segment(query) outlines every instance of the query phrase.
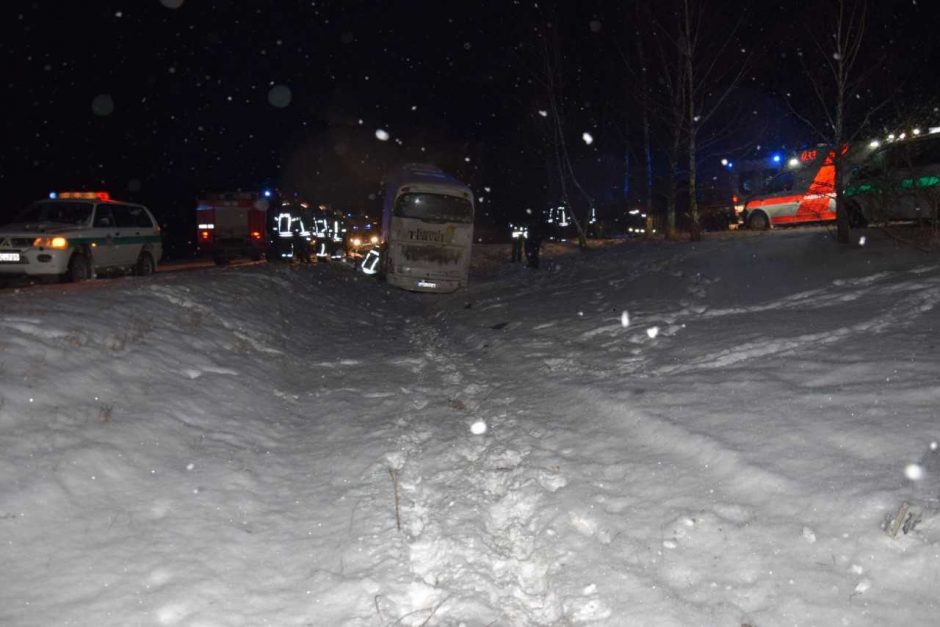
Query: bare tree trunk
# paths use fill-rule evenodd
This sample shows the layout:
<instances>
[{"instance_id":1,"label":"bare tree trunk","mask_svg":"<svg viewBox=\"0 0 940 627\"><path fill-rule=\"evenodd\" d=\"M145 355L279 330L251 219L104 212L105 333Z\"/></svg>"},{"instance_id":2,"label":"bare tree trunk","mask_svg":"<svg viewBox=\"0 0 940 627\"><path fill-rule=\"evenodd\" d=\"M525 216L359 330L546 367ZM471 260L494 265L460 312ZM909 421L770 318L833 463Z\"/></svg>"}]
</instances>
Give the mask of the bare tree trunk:
<instances>
[{"instance_id":1,"label":"bare tree trunk","mask_svg":"<svg viewBox=\"0 0 940 627\"><path fill-rule=\"evenodd\" d=\"M631 165L629 144L624 150L624 159L623 163L624 169L622 196L625 201L628 201L632 192L631 189Z\"/></svg>"},{"instance_id":2,"label":"bare tree trunk","mask_svg":"<svg viewBox=\"0 0 940 627\"><path fill-rule=\"evenodd\" d=\"M647 62L643 42L643 35L637 30L634 38L636 45L637 56L640 67L640 92L641 96L640 105L641 111L642 147L644 174L644 188L641 200L645 211L649 213L652 209L653 166L652 161L650 115L649 109L650 103ZM636 6L636 23L640 25L639 2Z\"/></svg>"},{"instance_id":3,"label":"bare tree trunk","mask_svg":"<svg viewBox=\"0 0 940 627\"><path fill-rule=\"evenodd\" d=\"M648 106L644 104L642 114L643 149L644 159L644 179L645 185L643 198L645 211L649 213L652 211L653 182L653 169L651 139L651 133Z\"/></svg>"},{"instance_id":4,"label":"bare tree trunk","mask_svg":"<svg viewBox=\"0 0 940 627\"><path fill-rule=\"evenodd\" d=\"M546 80L547 89L553 124L553 141L563 202L570 210L572 220L577 230L579 246L582 249L587 249L587 242L585 232L568 195L566 180L569 173L574 184L590 203L590 199L581 187L575 175L571 162L564 133L564 126L559 101L557 83L555 72L560 64L552 62L547 43L544 48ZM555 51L557 55L557 45Z\"/></svg>"},{"instance_id":5,"label":"bare tree trunk","mask_svg":"<svg viewBox=\"0 0 940 627\"><path fill-rule=\"evenodd\" d=\"M684 11L683 34L684 43L685 73L687 96L686 124L688 129L688 213L690 221L690 241L699 241L701 237L697 201L696 137L698 126L695 109L696 101L695 66L693 57L695 44L691 12L688 0L684 0L683 5Z\"/></svg>"},{"instance_id":6,"label":"bare tree trunk","mask_svg":"<svg viewBox=\"0 0 940 627\"><path fill-rule=\"evenodd\" d=\"M676 228L675 221L677 198L677 191L675 181L670 178L667 183L664 195L665 195L667 219L666 230L666 238L671 240L676 238ZM671 168L675 168L674 164Z\"/></svg>"},{"instance_id":7,"label":"bare tree trunk","mask_svg":"<svg viewBox=\"0 0 940 627\"><path fill-rule=\"evenodd\" d=\"M665 192L666 208L666 237L671 240L677 237L676 225L677 193L676 183L678 170L678 162L680 150L680 142L681 136L677 128L667 159L669 164L669 169L670 175L667 179Z\"/></svg>"},{"instance_id":8,"label":"bare tree trunk","mask_svg":"<svg viewBox=\"0 0 940 627\"><path fill-rule=\"evenodd\" d=\"M870 115L882 105L870 107L861 124L849 123L847 113L855 104L854 98L860 98L863 83L865 72L859 72L855 66L864 43L867 24L867 0L848 0L852 6L847 9L847 0L836 0L836 11L831 24L827 18L822 29L812 37L820 55L818 67L801 62L816 101L819 116L800 113L788 99L788 105L795 116L810 128L825 145L829 146L834 172L834 189L830 193L835 198L836 210L837 242L851 243L851 222L842 187L845 176L845 153L849 144L866 125Z\"/></svg>"},{"instance_id":9,"label":"bare tree trunk","mask_svg":"<svg viewBox=\"0 0 940 627\"><path fill-rule=\"evenodd\" d=\"M843 49L844 2L840 2L840 13L837 36L836 69L836 103L833 156L835 197L836 205L837 241L841 243L849 243L851 237L850 232L850 226L847 208L844 201L842 185L844 162L842 149L844 138L844 131L845 93L848 79L845 62L845 53Z\"/></svg>"}]
</instances>

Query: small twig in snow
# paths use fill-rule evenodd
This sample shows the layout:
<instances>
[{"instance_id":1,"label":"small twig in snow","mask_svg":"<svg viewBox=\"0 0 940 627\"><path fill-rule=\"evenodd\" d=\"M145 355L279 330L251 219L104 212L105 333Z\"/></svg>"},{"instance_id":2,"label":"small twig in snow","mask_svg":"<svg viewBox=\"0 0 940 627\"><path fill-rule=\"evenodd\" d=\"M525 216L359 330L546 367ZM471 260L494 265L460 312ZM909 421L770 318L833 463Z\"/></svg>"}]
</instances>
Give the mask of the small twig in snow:
<instances>
[{"instance_id":1,"label":"small twig in snow","mask_svg":"<svg viewBox=\"0 0 940 627\"><path fill-rule=\"evenodd\" d=\"M384 595L378 594L374 598L374 604L377 612L379 616L381 622L384 624L386 620L378 604L379 598Z\"/></svg>"},{"instance_id":2,"label":"small twig in snow","mask_svg":"<svg viewBox=\"0 0 940 627\"><path fill-rule=\"evenodd\" d=\"M400 516L399 480L399 471L391 468L388 469L394 487L395 507L396 527L398 531L401 531Z\"/></svg>"}]
</instances>

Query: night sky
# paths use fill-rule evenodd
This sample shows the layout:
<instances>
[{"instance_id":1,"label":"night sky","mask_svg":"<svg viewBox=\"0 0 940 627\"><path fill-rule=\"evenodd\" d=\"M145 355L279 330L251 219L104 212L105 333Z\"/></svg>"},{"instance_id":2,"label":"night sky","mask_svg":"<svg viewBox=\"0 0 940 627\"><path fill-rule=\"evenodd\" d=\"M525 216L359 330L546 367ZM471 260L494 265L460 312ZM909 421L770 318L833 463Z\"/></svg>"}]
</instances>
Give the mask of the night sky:
<instances>
[{"instance_id":1,"label":"night sky","mask_svg":"<svg viewBox=\"0 0 940 627\"><path fill-rule=\"evenodd\" d=\"M173 239L188 238L195 199L205 191L277 189L354 210L372 210L383 172L408 161L432 161L470 183L480 199L481 217L498 224L524 210L557 200L548 175L541 42L553 40L559 51L566 133L579 176L599 204L624 203L625 158L637 155L636 84L628 69L635 33L652 29L636 22L633 2L605 0L574 2L470 1L335 1L138 0L16 3L4 9L3 79L6 89L0 174L6 192L1 218L56 189L107 189L114 197L148 203ZM791 116L782 99L788 94L809 111L813 102L796 61L800 53L815 55L809 36L829 2L711 2L706 27L716 43L733 40L720 54L730 67L746 56L750 66L724 113L737 130L700 157L711 164L723 150L750 155L812 142L811 133ZM873 131L914 111L931 113L938 104L937 39L940 34L940 3L933 0L872 2L865 61L872 68L866 99L892 99L871 122ZM659 21L670 19L666 0L655 4Z\"/></svg>"}]
</instances>

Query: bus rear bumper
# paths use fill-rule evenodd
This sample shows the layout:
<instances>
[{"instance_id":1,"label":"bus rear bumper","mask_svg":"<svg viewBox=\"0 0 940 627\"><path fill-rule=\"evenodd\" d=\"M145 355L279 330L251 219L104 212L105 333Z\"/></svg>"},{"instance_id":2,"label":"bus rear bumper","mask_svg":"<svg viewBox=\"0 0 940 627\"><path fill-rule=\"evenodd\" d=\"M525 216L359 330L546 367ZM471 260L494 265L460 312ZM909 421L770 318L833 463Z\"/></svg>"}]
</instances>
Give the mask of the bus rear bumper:
<instances>
[{"instance_id":1,"label":"bus rear bumper","mask_svg":"<svg viewBox=\"0 0 940 627\"><path fill-rule=\"evenodd\" d=\"M406 290L418 292L437 293L444 293L453 292L463 286L460 280L447 278L438 278L418 277L395 274L390 274L386 276L387 284Z\"/></svg>"}]
</instances>

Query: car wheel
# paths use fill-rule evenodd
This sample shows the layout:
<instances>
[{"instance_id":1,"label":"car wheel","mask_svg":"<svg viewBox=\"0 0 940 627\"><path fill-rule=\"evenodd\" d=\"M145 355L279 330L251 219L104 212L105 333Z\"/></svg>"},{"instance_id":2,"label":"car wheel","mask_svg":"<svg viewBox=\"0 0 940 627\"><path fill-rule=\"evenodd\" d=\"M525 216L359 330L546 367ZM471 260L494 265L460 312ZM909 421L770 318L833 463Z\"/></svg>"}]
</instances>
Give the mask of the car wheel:
<instances>
[{"instance_id":1,"label":"car wheel","mask_svg":"<svg viewBox=\"0 0 940 627\"><path fill-rule=\"evenodd\" d=\"M155 266L153 258L148 252L142 252L139 257L134 267L134 274L137 276L148 276L154 273L155 269Z\"/></svg>"},{"instance_id":2,"label":"car wheel","mask_svg":"<svg viewBox=\"0 0 940 627\"><path fill-rule=\"evenodd\" d=\"M748 221L748 228L752 230L757 230L761 231L768 230L770 226L769 220L766 214L761 211L757 211L750 214Z\"/></svg>"},{"instance_id":3,"label":"car wheel","mask_svg":"<svg viewBox=\"0 0 940 627\"><path fill-rule=\"evenodd\" d=\"M850 227L853 228L862 228L867 227L868 223L859 205L855 201L847 204L846 209Z\"/></svg>"},{"instance_id":4,"label":"car wheel","mask_svg":"<svg viewBox=\"0 0 940 627\"><path fill-rule=\"evenodd\" d=\"M91 271L88 259L82 253L75 253L70 259L67 272L65 277L68 282L80 282L91 278Z\"/></svg>"}]
</instances>

